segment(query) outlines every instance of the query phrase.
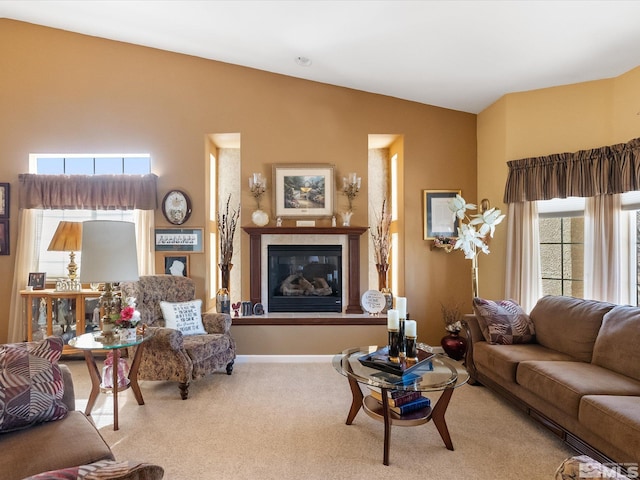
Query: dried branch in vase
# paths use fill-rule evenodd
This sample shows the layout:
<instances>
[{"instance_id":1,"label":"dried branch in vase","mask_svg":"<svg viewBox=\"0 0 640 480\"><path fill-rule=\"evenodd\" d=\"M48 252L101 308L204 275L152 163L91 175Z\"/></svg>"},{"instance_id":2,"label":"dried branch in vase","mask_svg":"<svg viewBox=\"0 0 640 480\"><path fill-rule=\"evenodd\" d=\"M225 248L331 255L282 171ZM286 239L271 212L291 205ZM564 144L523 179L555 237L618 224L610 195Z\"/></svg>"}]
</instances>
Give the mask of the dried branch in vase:
<instances>
[{"instance_id":1,"label":"dried branch in vase","mask_svg":"<svg viewBox=\"0 0 640 480\"><path fill-rule=\"evenodd\" d=\"M371 229L371 233L373 244L376 263L380 265L386 265L388 262L390 251L391 235L390 231L391 221L391 212L388 211L387 200L384 198L382 205L380 216L376 216L376 224L375 228Z\"/></svg>"},{"instance_id":2,"label":"dried branch in vase","mask_svg":"<svg viewBox=\"0 0 640 480\"><path fill-rule=\"evenodd\" d=\"M217 212L217 223L220 247L220 264L230 264L233 256L233 241L240 212L240 206L231 212L229 207L231 198L231 195L229 195L226 202L224 212Z\"/></svg>"}]
</instances>

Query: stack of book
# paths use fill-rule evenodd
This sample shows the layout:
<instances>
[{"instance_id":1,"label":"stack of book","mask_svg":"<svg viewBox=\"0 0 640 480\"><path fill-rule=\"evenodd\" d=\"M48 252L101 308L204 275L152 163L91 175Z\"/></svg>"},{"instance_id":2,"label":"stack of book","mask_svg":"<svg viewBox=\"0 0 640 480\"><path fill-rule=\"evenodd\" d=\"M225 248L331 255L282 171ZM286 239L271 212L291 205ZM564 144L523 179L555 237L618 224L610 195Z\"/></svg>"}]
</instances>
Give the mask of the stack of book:
<instances>
[{"instance_id":1,"label":"stack of book","mask_svg":"<svg viewBox=\"0 0 640 480\"><path fill-rule=\"evenodd\" d=\"M391 411L401 415L423 409L431 406L429 398L422 396L422 393L417 391L391 390L389 394L388 404ZM380 390L374 388L370 388L371 396L377 400L382 405L382 394Z\"/></svg>"}]
</instances>

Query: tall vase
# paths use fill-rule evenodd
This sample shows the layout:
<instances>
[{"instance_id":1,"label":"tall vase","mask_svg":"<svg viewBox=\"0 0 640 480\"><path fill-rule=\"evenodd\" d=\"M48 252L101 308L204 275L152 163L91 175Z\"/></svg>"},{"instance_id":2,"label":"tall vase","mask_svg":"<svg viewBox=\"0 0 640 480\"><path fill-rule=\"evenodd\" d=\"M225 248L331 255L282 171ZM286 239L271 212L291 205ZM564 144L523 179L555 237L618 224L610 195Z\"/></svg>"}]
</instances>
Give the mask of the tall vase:
<instances>
[{"instance_id":1,"label":"tall vase","mask_svg":"<svg viewBox=\"0 0 640 480\"><path fill-rule=\"evenodd\" d=\"M386 313L390 309L392 308L393 302L393 298L391 290L387 286L387 273L389 266L388 264L376 264L376 268L378 273L378 289L385 297L385 306L382 311L382 313Z\"/></svg>"},{"instance_id":2,"label":"tall vase","mask_svg":"<svg viewBox=\"0 0 640 480\"><path fill-rule=\"evenodd\" d=\"M230 282L230 271L234 264L218 264L221 271L221 286L218 290L216 294L216 311L219 313L225 313L230 314L230 292L229 288Z\"/></svg>"},{"instance_id":3,"label":"tall vase","mask_svg":"<svg viewBox=\"0 0 640 480\"><path fill-rule=\"evenodd\" d=\"M472 271L471 269L472 277L471 276L472 284L472 294L473 298L475 298L479 296L478 289L478 265L477 254L472 257Z\"/></svg>"}]
</instances>

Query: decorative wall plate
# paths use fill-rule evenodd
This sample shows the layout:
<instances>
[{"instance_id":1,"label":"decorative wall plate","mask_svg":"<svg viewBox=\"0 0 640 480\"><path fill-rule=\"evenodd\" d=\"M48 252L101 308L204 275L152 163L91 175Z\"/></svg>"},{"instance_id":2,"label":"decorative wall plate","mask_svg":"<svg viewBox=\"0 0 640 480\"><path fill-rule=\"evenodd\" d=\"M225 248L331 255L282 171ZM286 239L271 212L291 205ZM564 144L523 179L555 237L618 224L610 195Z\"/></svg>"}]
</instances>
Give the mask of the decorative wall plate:
<instances>
[{"instance_id":1,"label":"decorative wall plate","mask_svg":"<svg viewBox=\"0 0 640 480\"><path fill-rule=\"evenodd\" d=\"M376 290L368 290L362 295L361 302L363 309L367 312L371 314L378 314L383 310L386 305L386 299L384 295L380 292Z\"/></svg>"},{"instance_id":2,"label":"decorative wall plate","mask_svg":"<svg viewBox=\"0 0 640 480\"><path fill-rule=\"evenodd\" d=\"M169 223L176 225L181 225L187 221L192 211L190 199L186 193L180 190L171 190L165 195L161 206L163 214Z\"/></svg>"}]
</instances>

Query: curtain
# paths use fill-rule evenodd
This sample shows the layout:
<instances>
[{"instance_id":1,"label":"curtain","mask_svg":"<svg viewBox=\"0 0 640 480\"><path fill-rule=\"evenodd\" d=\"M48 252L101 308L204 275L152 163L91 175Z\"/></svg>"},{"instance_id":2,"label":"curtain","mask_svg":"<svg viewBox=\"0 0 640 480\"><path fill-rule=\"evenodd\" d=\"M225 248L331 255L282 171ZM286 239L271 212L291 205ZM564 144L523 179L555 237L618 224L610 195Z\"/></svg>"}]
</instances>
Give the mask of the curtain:
<instances>
[{"instance_id":1,"label":"curtain","mask_svg":"<svg viewBox=\"0 0 640 480\"><path fill-rule=\"evenodd\" d=\"M157 176L153 174L143 175L54 175L22 174L19 177L20 189L19 194L18 241L11 300L8 336L9 342L21 342L27 338L23 320L22 299L19 292L25 287L29 273L36 269L36 239L38 235L37 211L42 209L130 210L135 208L137 246L140 275L155 273L155 264L153 236L154 224L154 211L157 206Z\"/></svg>"},{"instance_id":2,"label":"curtain","mask_svg":"<svg viewBox=\"0 0 640 480\"><path fill-rule=\"evenodd\" d=\"M628 281L630 273L630 260L624 258L627 250L624 245L628 228L623 228L622 219L621 199L620 195L598 195L587 199L585 213L584 274L584 297L618 304L630 302Z\"/></svg>"},{"instance_id":3,"label":"curtain","mask_svg":"<svg viewBox=\"0 0 640 480\"><path fill-rule=\"evenodd\" d=\"M157 176L153 174L141 175L56 175L20 174L19 179L20 186L19 199L20 208L33 209L75 209L98 210L128 210L132 209L153 210L157 209Z\"/></svg>"},{"instance_id":4,"label":"curtain","mask_svg":"<svg viewBox=\"0 0 640 480\"><path fill-rule=\"evenodd\" d=\"M137 209L134 211L136 227L136 234L138 257L138 265L139 275L151 275L155 274L155 253L154 230L154 210L141 210Z\"/></svg>"},{"instance_id":5,"label":"curtain","mask_svg":"<svg viewBox=\"0 0 640 480\"><path fill-rule=\"evenodd\" d=\"M12 343L25 341L27 337L26 326L23 321L22 300L20 293L26 286L29 272L34 272L37 250L35 246L35 242L18 242L15 260L10 309L10 319L8 329L8 342ZM20 209L18 216L18 239L31 239L36 237L37 211L33 210L26 210Z\"/></svg>"},{"instance_id":6,"label":"curtain","mask_svg":"<svg viewBox=\"0 0 640 480\"><path fill-rule=\"evenodd\" d=\"M508 204L508 230L505 284L505 298L512 299L519 303L526 312L530 312L542 293L539 245L539 227L537 207L536 202L519 202Z\"/></svg>"},{"instance_id":7,"label":"curtain","mask_svg":"<svg viewBox=\"0 0 640 480\"><path fill-rule=\"evenodd\" d=\"M569 153L555 154L543 157L521 159L507 162L509 170L505 189L504 202L508 203L571 197L589 197L640 190L640 137L626 143Z\"/></svg>"}]
</instances>

